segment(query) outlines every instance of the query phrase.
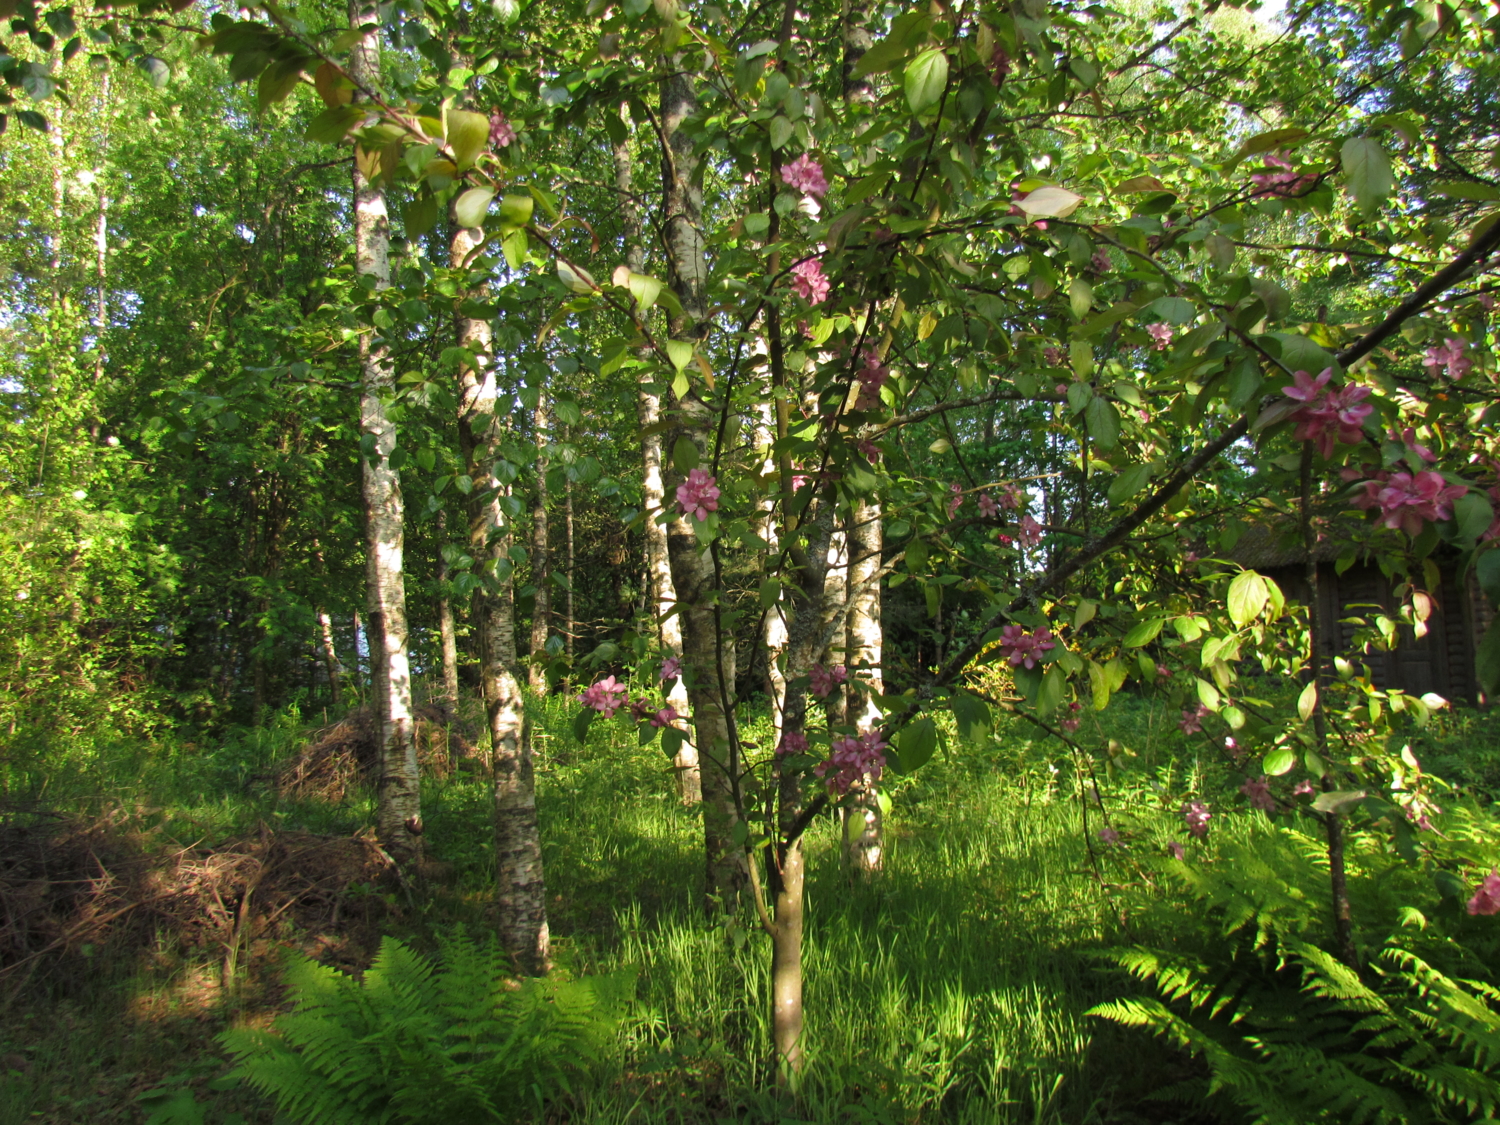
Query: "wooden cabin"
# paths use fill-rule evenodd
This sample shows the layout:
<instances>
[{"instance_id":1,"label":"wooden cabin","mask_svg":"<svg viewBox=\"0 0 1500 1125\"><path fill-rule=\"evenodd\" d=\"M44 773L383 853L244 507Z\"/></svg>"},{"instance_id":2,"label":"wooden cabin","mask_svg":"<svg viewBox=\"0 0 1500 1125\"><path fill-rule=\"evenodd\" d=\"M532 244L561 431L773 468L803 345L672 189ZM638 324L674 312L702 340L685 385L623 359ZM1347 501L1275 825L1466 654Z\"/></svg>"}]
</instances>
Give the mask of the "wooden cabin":
<instances>
[{"instance_id":1,"label":"wooden cabin","mask_svg":"<svg viewBox=\"0 0 1500 1125\"><path fill-rule=\"evenodd\" d=\"M1456 555L1439 552L1432 557L1440 572L1441 589L1428 591L1437 601L1425 637L1417 638L1410 626L1401 626L1401 642L1390 652L1371 651L1360 658L1370 667L1375 686L1420 695L1433 691L1453 703L1485 703L1476 679L1475 658L1481 636L1496 615L1472 574L1461 576ZM1320 634L1326 655L1349 653L1358 624L1349 619L1367 616L1376 604L1395 617L1400 603L1392 594L1395 585L1368 556L1356 554L1354 564L1339 574L1336 562L1359 548L1351 539L1326 535L1317 547ZM1289 599L1307 602L1306 553L1295 528L1282 529L1256 525L1246 531L1228 557L1274 580Z\"/></svg>"}]
</instances>

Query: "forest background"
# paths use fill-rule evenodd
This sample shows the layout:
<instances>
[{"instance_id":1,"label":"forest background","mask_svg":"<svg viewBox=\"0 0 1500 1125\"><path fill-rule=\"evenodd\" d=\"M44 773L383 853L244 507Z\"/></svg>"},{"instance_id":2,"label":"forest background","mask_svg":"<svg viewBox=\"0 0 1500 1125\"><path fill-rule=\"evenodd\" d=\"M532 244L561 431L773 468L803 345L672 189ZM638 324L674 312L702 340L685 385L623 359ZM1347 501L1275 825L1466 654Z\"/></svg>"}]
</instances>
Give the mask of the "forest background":
<instances>
[{"instance_id":1,"label":"forest background","mask_svg":"<svg viewBox=\"0 0 1500 1125\"><path fill-rule=\"evenodd\" d=\"M1500 599L1494 316L1500 267L1499 13L1493 3L928 4L449 3L71 6L4 0L1 121L0 590L0 960L3 1120L352 1120L596 1120L1475 1121L1500 1108L1494 729L1486 711L1383 679L1378 657L1427 633L1449 568L1483 601ZM1389 581L1382 602L1312 614L1321 581L1369 562ZM1306 562L1294 590L1236 560L1248 533ZM1481 695L1500 685L1500 630L1473 653Z\"/></svg>"}]
</instances>

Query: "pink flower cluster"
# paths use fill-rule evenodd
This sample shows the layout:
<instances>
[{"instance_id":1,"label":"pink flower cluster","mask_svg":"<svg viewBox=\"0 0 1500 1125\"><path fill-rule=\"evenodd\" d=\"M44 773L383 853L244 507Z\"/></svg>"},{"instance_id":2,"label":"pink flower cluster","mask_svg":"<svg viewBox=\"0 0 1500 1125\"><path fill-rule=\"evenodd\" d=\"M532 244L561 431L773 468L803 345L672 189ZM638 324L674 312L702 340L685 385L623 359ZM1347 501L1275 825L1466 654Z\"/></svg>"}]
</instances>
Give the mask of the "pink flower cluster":
<instances>
[{"instance_id":1,"label":"pink flower cluster","mask_svg":"<svg viewBox=\"0 0 1500 1125\"><path fill-rule=\"evenodd\" d=\"M517 135L505 115L496 109L491 114L489 120L489 143L492 148L500 148L507 147L517 139Z\"/></svg>"},{"instance_id":2,"label":"pink flower cluster","mask_svg":"<svg viewBox=\"0 0 1500 1125\"><path fill-rule=\"evenodd\" d=\"M868 731L857 738L846 736L833 740L829 759L815 767L814 772L826 780L830 794L843 795L857 782L863 778L878 780L885 764L884 752L889 745L881 736L881 731Z\"/></svg>"},{"instance_id":3,"label":"pink flower cluster","mask_svg":"<svg viewBox=\"0 0 1500 1125\"><path fill-rule=\"evenodd\" d=\"M1207 707L1200 703L1191 708L1184 708L1178 724L1183 733L1190 735L1202 731L1201 721L1209 713Z\"/></svg>"},{"instance_id":4,"label":"pink flower cluster","mask_svg":"<svg viewBox=\"0 0 1500 1125\"><path fill-rule=\"evenodd\" d=\"M1240 788L1240 792L1246 797L1250 805L1255 809L1269 813L1276 811L1276 802L1271 793L1268 779L1263 777L1258 780L1248 778Z\"/></svg>"},{"instance_id":5,"label":"pink flower cluster","mask_svg":"<svg viewBox=\"0 0 1500 1125\"><path fill-rule=\"evenodd\" d=\"M581 693L577 700L585 707L599 711L605 718L610 718L621 708L626 705L628 690L625 684L618 683L613 675L593 684Z\"/></svg>"},{"instance_id":6,"label":"pink flower cluster","mask_svg":"<svg viewBox=\"0 0 1500 1125\"><path fill-rule=\"evenodd\" d=\"M680 676L682 667L680 659L676 657L668 657L663 662L660 673L660 679L663 681L676 678Z\"/></svg>"},{"instance_id":7,"label":"pink flower cluster","mask_svg":"<svg viewBox=\"0 0 1500 1125\"><path fill-rule=\"evenodd\" d=\"M781 757L796 754L805 754L809 746L807 738L800 732L792 731L784 734L776 750L776 756Z\"/></svg>"},{"instance_id":8,"label":"pink flower cluster","mask_svg":"<svg viewBox=\"0 0 1500 1125\"><path fill-rule=\"evenodd\" d=\"M1018 486L1013 484L1008 484L1002 488L998 502L1000 507L1009 510L1019 510L1022 502L1022 493Z\"/></svg>"},{"instance_id":9,"label":"pink flower cluster","mask_svg":"<svg viewBox=\"0 0 1500 1125\"><path fill-rule=\"evenodd\" d=\"M661 728L669 726L679 717L675 708L669 705L657 711L650 719L650 725L654 728Z\"/></svg>"},{"instance_id":10,"label":"pink flower cluster","mask_svg":"<svg viewBox=\"0 0 1500 1125\"><path fill-rule=\"evenodd\" d=\"M1155 350L1163 351L1170 345L1174 337L1174 328L1166 323L1156 323L1147 326L1146 331L1152 338Z\"/></svg>"},{"instance_id":11,"label":"pink flower cluster","mask_svg":"<svg viewBox=\"0 0 1500 1125\"><path fill-rule=\"evenodd\" d=\"M831 283L823 273L820 262L816 259L807 259L791 269L793 290L801 297L813 305L819 304L826 299L831 289Z\"/></svg>"},{"instance_id":12,"label":"pink flower cluster","mask_svg":"<svg viewBox=\"0 0 1500 1125\"><path fill-rule=\"evenodd\" d=\"M718 509L720 493L715 477L702 468L695 468L689 472L686 480L676 488L676 497L681 513L702 522L707 519L708 514Z\"/></svg>"},{"instance_id":13,"label":"pink flower cluster","mask_svg":"<svg viewBox=\"0 0 1500 1125\"><path fill-rule=\"evenodd\" d=\"M1090 264L1094 271L1101 274L1110 272L1113 264L1109 251L1105 248L1100 248L1095 250L1091 257Z\"/></svg>"},{"instance_id":14,"label":"pink flower cluster","mask_svg":"<svg viewBox=\"0 0 1500 1125\"><path fill-rule=\"evenodd\" d=\"M1500 912L1500 870L1492 868L1492 872L1484 878L1476 892L1467 903L1467 910L1470 915L1494 915Z\"/></svg>"},{"instance_id":15,"label":"pink flower cluster","mask_svg":"<svg viewBox=\"0 0 1500 1125\"><path fill-rule=\"evenodd\" d=\"M1274 153L1265 157L1266 169L1250 177L1252 184L1256 185L1256 190L1252 192L1252 197L1286 197L1299 195L1318 180L1315 174L1298 174L1289 160L1282 154Z\"/></svg>"},{"instance_id":16,"label":"pink flower cluster","mask_svg":"<svg viewBox=\"0 0 1500 1125\"><path fill-rule=\"evenodd\" d=\"M1019 540L1023 548L1035 547L1041 541L1043 529L1039 523L1028 513L1021 518L1019 533Z\"/></svg>"},{"instance_id":17,"label":"pink flower cluster","mask_svg":"<svg viewBox=\"0 0 1500 1125\"><path fill-rule=\"evenodd\" d=\"M1327 368L1316 379L1304 371L1294 372L1294 385L1281 388L1287 397L1300 404L1289 416L1298 423L1294 436L1297 441L1314 441L1324 459L1331 457L1336 441L1356 445L1362 438L1362 422L1373 410L1373 405L1363 401L1370 393L1368 388L1353 383L1333 391L1327 387L1332 375L1332 368Z\"/></svg>"},{"instance_id":18,"label":"pink flower cluster","mask_svg":"<svg viewBox=\"0 0 1500 1125\"><path fill-rule=\"evenodd\" d=\"M1119 844L1122 838L1120 833L1115 829L1109 826L1106 826L1098 832L1098 839L1107 846L1115 846Z\"/></svg>"},{"instance_id":19,"label":"pink flower cluster","mask_svg":"<svg viewBox=\"0 0 1500 1125\"><path fill-rule=\"evenodd\" d=\"M999 506L993 498L987 493L980 493L977 499L977 504L980 516L987 519L996 517L999 512Z\"/></svg>"},{"instance_id":20,"label":"pink flower cluster","mask_svg":"<svg viewBox=\"0 0 1500 1125\"><path fill-rule=\"evenodd\" d=\"M1388 432L1388 437L1393 441L1400 441L1408 451L1416 453L1421 459L1428 463L1434 463L1437 459L1429 448L1418 442L1414 428L1409 426L1399 431L1394 428Z\"/></svg>"},{"instance_id":21,"label":"pink flower cluster","mask_svg":"<svg viewBox=\"0 0 1500 1125\"><path fill-rule=\"evenodd\" d=\"M1024 665L1027 669L1034 668L1041 659L1043 653L1057 647L1050 630L1044 627L1028 634L1020 624L1011 624L1002 629L999 648L1001 654L1013 668Z\"/></svg>"},{"instance_id":22,"label":"pink flower cluster","mask_svg":"<svg viewBox=\"0 0 1500 1125\"><path fill-rule=\"evenodd\" d=\"M1202 838L1206 835L1211 814L1205 802L1199 801L1191 801L1183 803L1181 814L1190 834L1195 838Z\"/></svg>"},{"instance_id":23,"label":"pink flower cluster","mask_svg":"<svg viewBox=\"0 0 1500 1125\"><path fill-rule=\"evenodd\" d=\"M1399 472L1391 474L1381 473L1376 478L1365 482L1363 492L1352 501L1356 506L1366 509L1378 509L1380 523L1389 528L1403 530L1414 537L1422 533L1425 522L1450 519L1453 514L1453 503L1469 491L1464 485L1450 485L1439 472L1424 470L1417 473Z\"/></svg>"},{"instance_id":24,"label":"pink flower cluster","mask_svg":"<svg viewBox=\"0 0 1500 1125\"><path fill-rule=\"evenodd\" d=\"M948 516L951 520L957 513L963 502L963 489L961 483L954 482L949 485L950 495L947 505Z\"/></svg>"},{"instance_id":25,"label":"pink flower cluster","mask_svg":"<svg viewBox=\"0 0 1500 1125\"><path fill-rule=\"evenodd\" d=\"M780 168L781 177L789 187L804 194L821 198L826 195L829 187L824 170L820 164L812 159L809 154L804 153L796 159Z\"/></svg>"},{"instance_id":26,"label":"pink flower cluster","mask_svg":"<svg viewBox=\"0 0 1500 1125\"><path fill-rule=\"evenodd\" d=\"M810 671L810 691L819 698L825 698L832 693L837 685L845 683L847 679L847 671L845 665L837 665L831 668L826 668L820 663L816 663Z\"/></svg>"},{"instance_id":27,"label":"pink flower cluster","mask_svg":"<svg viewBox=\"0 0 1500 1125\"><path fill-rule=\"evenodd\" d=\"M1075 701L1069 704L1068 715L1059 721L1060 728L1066 732L1071 733L1077 730L1080 724L1079 714L1082 705Z\"/></svg>"},{"instance_id":28,"label":"pink flower cluster","mask_svg":"<svg viewBox=\"0 0 1500 1125\"><path fill-rule=\"evenodd\" d=\"M863 356L865 365L855 374L861 389L855 404L855 410L865 411L878 408L880 404L880 393L889 377L889 370L881 361L878 353L873 350L866 350Z\"/></svg>"},{"instance_id":29,"label":"pink flower cluster","mask_svg":"<svg viewBox=\"0 0 1500 1125\"><path fill-rule=\"evenodd\" d=\"M1448 378L1456 381L1461 379L1472 369L1473 361L1467 354L1468 342L1461 338L1448 338L1442 346L1434 345L1427 350L1423 364L1434 377L1439 369L1443 369Z\"/></svg>"}]
</instances>

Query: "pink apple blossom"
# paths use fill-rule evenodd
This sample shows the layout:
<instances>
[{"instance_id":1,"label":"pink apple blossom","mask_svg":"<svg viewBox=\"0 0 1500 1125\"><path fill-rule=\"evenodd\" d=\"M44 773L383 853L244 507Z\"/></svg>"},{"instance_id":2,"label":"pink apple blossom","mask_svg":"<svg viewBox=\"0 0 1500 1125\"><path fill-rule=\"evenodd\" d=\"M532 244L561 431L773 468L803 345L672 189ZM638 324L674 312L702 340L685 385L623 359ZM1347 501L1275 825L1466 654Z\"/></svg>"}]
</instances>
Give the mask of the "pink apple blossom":
<instances>
[{"instance_id":1,"label":"pink apple blossom","mask_svg":"<svg viewBox=\"0 0 1500 1125\"><path fill-rule=\"evenodd\" d=\"M663 662L660 673L660 679L663 681L679 677L681 673L681 662L679 658L673 656L666 658Z\"/></svg>"},{"instance_id":2,"label":"pink apple blossom","mask_svg":"<svg viewBox=\"0 0 1500 1125\"><path fill-rule=\"evenodd\" d=\"M813 305L819 304L828 297L832 283L824 276L820 262L816 259L809 259L800 263L792 269L792 286L796 294Z\"/></svg>"},{"instance_id":3,"label":"pink apple blossom","mask_svg":"<svg viewBox=\"0 0 1500 1125\"><path fill-rule=\"evenodd\" d=\"M1207 707L1200 703L1191 708L1184 708L1178 724L1183 733L1189 735L1202 732L1201 720L1209 713Z\"/></svg>"},{"instance_id":4,"label":"pink apple blossom","mask_svg":"<svg viewBox=\"0 0 1500 1125\"><path fill-rule=\"evenodd\" d=\"M814 663L810 673L810 691L819 698L825 698L832 693L836 685L846 682L847 676L847 671L844 665L837 665L830 669L825 667L820 663Z\"/></svg>"},{"instance_id":5,"label":"pink apple blossom","mask_svg":"<svg viewBox=\"0 0 1500 1125\"><path fill-rule=\"evenodd\" d=\"M1306 779L1301 779L1292 790L1294 796L1312 795L1315 791L1315 788L1310 780Z\"/></svg>"},{"instance_id":6,"label":"pink apple blossom","mask_svg":"<svg viewBox=\"0 0 1500 1125\"><path fill-rule=\"evenodd\" d=\"M995 518L999 511L999 506L993 498L987 493L980 493L977 499L977 504L980 515L984 518Z\"/></svg>"},{"instance_id":7,"label":"pink apple blossom","mask_svg":"<svg viewBox=\"0 0 1500 1125\"><path fill-rule=\"evenodd\" d=\"M1184 803L1181 810L1181 814L1190 834L1195 838L1203 838L1206 834L1209 821L1212 815L1206 803L1201 801L1190 801Z\"/></svg>"},{"instance_id":8,"label":"pink apple blossom","mask_svg":"<svg viewBox=\"0 0 1500 1125\"><path fill-rule=\"evenodd\" d=\"M628 693L626 685L617 682L615 677L612 675L593 684L582 692L578 698L582 705L600 712L606 718L611 718L621 707L625 706Z\"/></svg>"},{"instance_id":9,"label":"pink apple blossom","mask_svg":"<svg viewBox=\"0 0 1500 1125\"><path fill-rule=\"evenodd\" d=\"M1098 839L1107 846L1114 846L1119 844L1121 840L1121 834L1114 828L1107 826L1099 830Z\"/></svg>"},{"instance_id":10,"label":"pink apple blossom","mask_svg":"<svg viewBox=\"0 0 1500 1125\"><path fill-rule=\"evenodd\" d=\"M997 542L1003 547L1009 547L1013 545L1014 541L1012 537L1002 532L997 534Z\"/></svg>"},{"instance_id":11,"label":"pink apple blossom","mask_svg":"<svg viewBox=\"0 0 1500 1125\"><path fill-rule=\"evenodd\" d=\"M1455 381L1461 379L1472 369L1473 360L1466 354L1469 346L1468 341L1461 338L1448 338L1442 346L1434 345L1427 350L1423 363L1434 377L1439 369L1443 369L1448 378Z\"/></svg>"},{"instance_id":12,"label":"pink apple blossom","mask_svg":"<svg viewBox=\"0 0 1500 1125\"><path fill-rule=\"evenodd\" d=\"M1364 419L1372 413L1373 405L1362 401L1371 394L1368 388L1355 384L1349 384L1335 390L1328 387L1333 371L1328 367L1316 379L1304 371L1294 372L1294 385L1281 388L1283 393L1299 405L1289 416L1297 425L1294 435L1296 441L1314 441L1324 459L1332 456L1335 443L1356 444L1363 439L1362 426Z\"/></svg>"},{"instance_id":13,"label":"pink apple blossom","mask_svg":"<svg viewBox=\"0 0 1500 1125\"><path fill-rule=\"evenodd\" d=\"M777 757L782 757L794 754L805 754L808 749L808 740L802 732L791 731L784 734L781 741L776 750Z\"/></svg>"},{"instance_id":14,"label":"pink apple blossom","mask_svg":"<svg viewBox=\"0 0 1500 1125\"><path fill-rule=\"evenodd\" d=\"M515 142L517 135L505 115L496 109L491 114L489 120L489 143L492 148L504 148Z\"/></svg>"},{"instance_id":15,"label":"pink apple blossom","mask_svg":"<svg viewBox=\"0 0 1500 1125\"><path fill-rule=\"evenodd\" d=\"M880 446L870 439L866 438L859 441L857 448L872 464L879 461L883 455L883 451Z\"/></svg>"},{"instance_id":16,"label":"pink apple blossom","mask_svg":"<svg viewBox=\"0 0 1500 1125\"><path fill-rule=\"evenodd\" d=\"M1185 850L1182 844L1176 841L1172 841L1167 845L1168 851L1172 858L1178 861L1183 861L1185 858Z\"/></svg>"},{"instance_id":17,"label":"pink apple blossom","mask_svg":"<svg viewBox=\"0 0 1500 1125\"><path fill-rule=\"evenodd\" d=\"M804 194L821 198L826 195L829 187L824 170L820 164L812 159L809 154L805 153L788 164L782 166L780 170L783 181L791 188Z\"/></svg>"},{"instance_id":18,"label":"pink apple blossom","mask_svg":"<svg viewBox=\"0 0 1500 1125\"><path fill-rule=\"evenodd\" d=\"M843 736L832 741L830 757L814 769L815 774L826 780L830 794L842 795L861 779L878 780L885 764L884 751L889 747L879 731L869 731L856 737Z\"/></svg>"},{"instance_id":19,"label":"pink apple blossom","mask_svg":"<svg viewBox=\"0 0 1500 1125\"><path fill-rule=\"evenodd\" d=\"M1404 430L1391 429L1388 433L1388 437L1393 441L1402 442L1408 451L1416 453L1421 459L1429 463L1434 463L1437 459L1430 449L1417 441L1415 429L1407 426Z\"/></svg>"},{"instance_id":20,"label":"pink apple blossom","mask_svg":"<svg viewBox=\"0 0 1500 1125\"><path fill-rule=\"evenodd\" d=\"M1494 915L1500 912L1500 869L1492 868L1492 872L1484 878L1476 892L1467 904L1467 910L1470 915Z\"/></svg>"},{"instance_id":21,"label":"pink apple blossom","mask_svg":"<svg viewBox=\"0 0 1500 1125\"><path fill-rule=\"evenodd\" d=\"M1078 714L1081 710L1081 705L1075 701L1069 704L1069 714L1059 721L1060 728L1066 732L1071 733L1076 731L1081 723Z\"/></svg>"},{"instance_id":22,"label":"pink apple blossom","mask_svg":"<svg viewBox=\"0 0 1500 1125\"><path fill-rule=\"evenodd\" d=\"M949 485L950 495L947 505L948 516L951 520L956 514L963 502L963 490L961 484L954 482Z\"/></svg>"},{"instance_id":23,"label":"pink apple blossom","mask_svg":"<svg viewBox=\"0 0 1500 1125\"><path fill-rule=\"evenodd\" d=\"M882 363L878 354L872 350L865 350L864 355L864 365L856 374L861 389L854 408L863 411L879 408L881 391L889 377L889 369Z\"/></svg>"},{"instance_id":24,"label":"pink apple blossom","mask_svg":"<svg viewBox=\"0 0 1500 1125\"><path fill-rule=\"evenodd\" d=\"M1414 537L1421 533L1426 522L1446 520L1453 516L1453 502L1467 493L1467 486L1450 485L1442 475L1432 470L1425 470L1415 474L1404 472L1392 473L1388 480L1373 480L1365 482L1363 493L1354 499L1353 504L1364 509L1378 509L1380 523L1389 528L1403 530Z\"/></svg>"},{"instance_id":25,"label":"pink apple blossom","mask_svg":"<svg viewBox=\"0 0 1500 1125\"><path fill-rule=\"evenodd\" d=\"M650 719L650 725L655 728L668 727L678 716L675 708L669 705L657 711L655 715Z\"/></svg>"},{"instance_id":26,"label":"pink apple blossom","mask_svg":"<svg viewBox=\"0 0 1500 1125\"><path fill-rule=\"evenodd\" d=\"M1022 546L1028 548L1036 546L1041 540L1043 528L1029 513L1022 517L1020 524L1020 531L1019 538Z\"/></svg>"},{"instance_id":27,"label":"pink apple blossom","mask_svg":"<svg viewBox=\"0 0 1500 1125\"><path fill-rule=\"evenodd\" d=\"M716 478L704 469L696 468L689 472L687 479L676 488L676 496L681 513L703 523L709 514L718 510L720 491L716 485Z\"/></svg>"},{"instance_id":28,"label":"pink apple blossom","mask_svg":"<svg viewBox=\"0 0 1500 1125\"><path fill-rule=\"evenodd\" d=\"M1240 788L1240 792L1245 796L1252 807L1258 810L1268 812L1274 812L1276 808L1276 802L1270 791L1268 779L1264 778L1257 780L1248 778Z\"/></svg>"},{"instance_id":29,"label":"pink apple blossom","mask_svg":"<svg viewBox=\"0 0 1500 1125\"><path fill-rule=\"evenodd\" d=\"M1151 336L1155 350L1164 351L1171 343L1175 335L1173 327L1165 323L1155 323L1147 326L1146 331Z\"/></svg>"},{"instance_id":30,"label":"pink apple blossom","mask_svg":"<svg viewBox=\"0 0 1500 1125\"><path fill-rule=\"evenodd\" d=\"M1020 624L1011 624L1002 629L998 650L1012 667L1024 666L1028 669L1034 668L1040 660L1043 653L1057 647L1050 630L1044 627L1028 634Z\"/></svg>"},{"instance_id":31,"label":"pink apple blossom","mask_svg":"<svg viewBox=\"0 0 1500 1125\"><path fill-rule=\"evenodd\" d=\"M1022 505L1023 496L1018 486L1014 484L1007 484L1001 489L998 503L1000 507L1009 510L1019 510Z\"/></svg>"}]
</instances>

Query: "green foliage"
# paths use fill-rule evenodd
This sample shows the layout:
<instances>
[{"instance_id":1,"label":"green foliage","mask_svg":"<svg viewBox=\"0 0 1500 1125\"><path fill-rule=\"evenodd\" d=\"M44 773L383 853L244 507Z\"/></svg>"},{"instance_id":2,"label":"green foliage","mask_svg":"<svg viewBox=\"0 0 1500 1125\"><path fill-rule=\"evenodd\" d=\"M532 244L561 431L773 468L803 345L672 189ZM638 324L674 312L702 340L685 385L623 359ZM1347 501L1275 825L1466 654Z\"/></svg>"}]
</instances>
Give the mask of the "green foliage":
<instances>
[{"instance_id":1,"label":"green foliage","mask_svg":"<svg viewBox=\"0 0 1500 1125\"><path fill-rule=\"evenodd\" d=\"M389 936L361 981L304 957L291 963L285 976L297 1003L293 1013L278 1020L274 1033L239 1028L225 1033L221 1040L239 1062L238 1075L275 1100L282 1113L302 1125L349 1125L507 1121L578 1091L604 1056L627 984L624 975L570 981L512 980L500 952L460 935L445 943L439 965Z\"/></svg>"},{"instance_id":2,"label":"green foliage","mask_svg":"<svg viewBox=\"0 0 1500 1125\"><path fill-rule=\"evenodd\" d=\"M1171 951L1139 945L1106 955L1157 995L1105 1002L1090 1013L1127 1027L1144 1029L1204 1062L1208 1074L1161 1090L1158 1097L1225 1109L1235 1105L1259 1125L1290 1125L1316 1121L1422 1125L1490 1118L1500 1106L1500 991L1487 981L1454 974L1475 971L1479 962L1456 941L1427 931L1428 917L1411 906L1395 912L1410 930L1390 934L1359 972L1341 962L1318 943L1325 925L1315 841L1290 831L1279 831L1222 849L1217 863L1197 869L1177 862L1170 867L1198 901L1192 916L1212 920ZM1379 921L1392 917L1391 905L1419 889L1409 873L1367 848L1355 917Z\"/></svg>"}]
</instances>

